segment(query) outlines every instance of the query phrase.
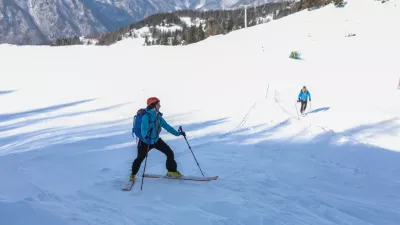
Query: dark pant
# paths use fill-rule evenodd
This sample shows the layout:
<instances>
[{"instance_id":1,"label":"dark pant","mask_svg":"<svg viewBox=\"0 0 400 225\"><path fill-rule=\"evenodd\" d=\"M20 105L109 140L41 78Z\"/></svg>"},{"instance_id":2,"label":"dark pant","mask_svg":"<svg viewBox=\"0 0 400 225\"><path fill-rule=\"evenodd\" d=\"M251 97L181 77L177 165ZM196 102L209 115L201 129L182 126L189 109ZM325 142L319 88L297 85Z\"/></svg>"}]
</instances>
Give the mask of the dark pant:
<instances>
[{"instance_id":1,"label":"dark pant","mask_svg":"<svg viewBox=\"0 0 400 225\"><path fill-rule=\"evenodd\" d=\"M159 138L157 142L150 146L140 140L139 139L137 151L137 157L132 164L132 173L136 175L139 170L140 166L143 160L145 159L147 150L149 150L149 151L153 148L154 148L165 154L167 158L166 163L166 169L171 172L177 172L177 165L175 160L174 159L174 154L170 147L160 138Z\"/></svg>"},{"instance_id":2,"label":"dark pant","mask_svg":"<svg viewBox=\"0 0 400 225\"><path fill-rule=\"evenodd\" d=\"M301 108L300 112L303 113L305 110L307 106L307 101L301 101Z\"/></svg>"}]
</instances>

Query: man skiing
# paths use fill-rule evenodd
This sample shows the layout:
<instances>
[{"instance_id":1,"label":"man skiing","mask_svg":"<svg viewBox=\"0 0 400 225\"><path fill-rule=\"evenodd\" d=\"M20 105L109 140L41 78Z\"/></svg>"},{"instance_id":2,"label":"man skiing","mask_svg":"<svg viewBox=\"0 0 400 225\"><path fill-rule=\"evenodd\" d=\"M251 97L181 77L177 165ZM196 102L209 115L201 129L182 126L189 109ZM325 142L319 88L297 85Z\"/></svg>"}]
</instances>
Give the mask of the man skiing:
<instances>
[{"instance_id":1,"label":"man skiing","mask_svg":"<svg viewBox=\"0 0 400 225\"><path fill-rule=\"evenodd\" d=\"M300 92L298 96L298 101L296 102L301 102L301 108L300 110L301 114L304 114L304 112L307 106L307 104L308 98L311 103L311 97L310 93L304 85Z\"/></svg>"},{"instance_id":2,"label":"man skiing","mask_svg":"<svg viewBox=\"0 0 400 225\"><path fill-rule=\"evenodd\" d=\"M148 151L154 148L165 154L167 158L166 161L166 169L168 170L167 175L170 176L179 177L183 175L177 170L177 164L174 158L174 154L170 147L159 137L162 128L166 129L170 133L176 136L180 136L181 135L186 136L185 132L176 130L172 127L162 118L163 114L159 110L161 106L159 98L152 97L147 100L147 106L145 110L145 114L142 116L141 129L141 137L137 145L137 155L136 159L132 162L132 169L130 177L130 181L134 181L137 173L143 160L147 157Z\"/></svg>"}]
</instances>

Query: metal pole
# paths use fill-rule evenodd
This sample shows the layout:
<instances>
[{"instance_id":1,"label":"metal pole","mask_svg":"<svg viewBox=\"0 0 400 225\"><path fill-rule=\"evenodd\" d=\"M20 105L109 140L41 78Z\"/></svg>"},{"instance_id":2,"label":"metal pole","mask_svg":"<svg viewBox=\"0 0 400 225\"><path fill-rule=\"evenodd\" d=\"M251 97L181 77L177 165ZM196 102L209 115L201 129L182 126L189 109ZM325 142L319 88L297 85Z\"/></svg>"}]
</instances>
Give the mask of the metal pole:
<instances>
[{"instance_id":1,"label":"metal pole","mask_svg":"<svg viewBox=\"0 0 400 225\"><path fill-rule=\"evenodd\" d=\"M244 18L245 28L247 28L247 6L244 6L245 13Z\"/></svg>"}]
</instances>

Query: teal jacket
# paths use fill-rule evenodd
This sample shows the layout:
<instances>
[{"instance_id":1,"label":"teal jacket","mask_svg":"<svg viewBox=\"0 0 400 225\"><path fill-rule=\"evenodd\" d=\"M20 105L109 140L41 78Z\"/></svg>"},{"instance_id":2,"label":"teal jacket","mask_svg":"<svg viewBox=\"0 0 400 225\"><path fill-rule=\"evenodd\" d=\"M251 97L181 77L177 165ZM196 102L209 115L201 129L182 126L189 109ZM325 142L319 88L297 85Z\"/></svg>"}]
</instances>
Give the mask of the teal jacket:
<instances>
[{"instance_id":1,"label":"teal jacket","mask_svg":"<svg viewBox=\"0 0 400 225\"><path fill-rule=\"evenodd\" d=\"M146 108L146 112L143 116L142 118L141 129L141 133L144 140L143 141L148 144L153 144L158 141L160 132L162 128L166 129L168 132L176 136L180 136L181 134L167 123L162 117L163 115L162 113L158 112L154 109L150 109Z\"/></svg>"},{"instance_id":2,"label":"teal jacket","mask_svg":"<svg viewBox=\"0 0 400 225\"><path fill-rule=\"evenodd\" d=\"M306 89L306 93L305 93L301 90L298 96L298 99L302 101L308 101L308 98L311 102L311 96L309 91L307 90Z\"/></svg>"}]
</instances>

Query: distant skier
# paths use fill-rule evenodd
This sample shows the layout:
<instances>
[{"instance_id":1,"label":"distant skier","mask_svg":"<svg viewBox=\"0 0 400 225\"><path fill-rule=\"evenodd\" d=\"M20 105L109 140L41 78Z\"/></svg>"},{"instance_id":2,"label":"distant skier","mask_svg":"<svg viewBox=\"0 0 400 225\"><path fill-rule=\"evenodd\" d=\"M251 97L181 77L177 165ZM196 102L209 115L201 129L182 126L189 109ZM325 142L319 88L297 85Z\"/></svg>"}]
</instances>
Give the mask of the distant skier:
<instances>
[{"instance_id":1,"label":"distant skier","mask_svg":"<svg viewBox=\"0 0 400 225\"><path fill-rule=\"evenodd\" d=\"M141 119L141 124L134 125L140 129L140 136L139 141L137 145L137 157L132 164L132 169L130 177L131 181L135 180L136 175L139 170L141 164L147 155L148 151L154 148L160 151L166 155L166 169L168 170L167 175L177 177L183 176L177 170L177 164L174 158L174 154L172 150L159 136L161 128L165 128L168 132L176 136L180 136L181 135L186 136L185 131L177 131L166 122L162 117L163 114L159 111L160 107L161 107L159 98L152 97L147 100L147 106L143 112Z\"/></svg>"},{"instance_id":2,"label":"distant skier","mask_svg":"<svg viewBox=\"0 0 400 225\"><path fill-rule=\"evenodd\" d=\"M296 102L301 102L301 108L300 110L301 114L304 114L304 112L307 106L307 102L308 100L311 101L311 97L310 93L304 85L300 92L298 96L298 101Z\"/></svg>"},{"instance_id":3,"label":"distant skier","mask_svg":"<svg viewBox=\"0 0 400 225\"><path fill-rule=\"evenodd\" d=\"M400 77L399 80L398 87L396 88L400 89Z\"/></svg>"}]
</instances>

